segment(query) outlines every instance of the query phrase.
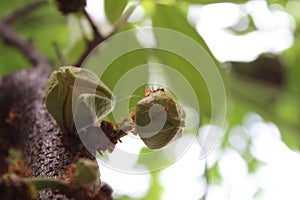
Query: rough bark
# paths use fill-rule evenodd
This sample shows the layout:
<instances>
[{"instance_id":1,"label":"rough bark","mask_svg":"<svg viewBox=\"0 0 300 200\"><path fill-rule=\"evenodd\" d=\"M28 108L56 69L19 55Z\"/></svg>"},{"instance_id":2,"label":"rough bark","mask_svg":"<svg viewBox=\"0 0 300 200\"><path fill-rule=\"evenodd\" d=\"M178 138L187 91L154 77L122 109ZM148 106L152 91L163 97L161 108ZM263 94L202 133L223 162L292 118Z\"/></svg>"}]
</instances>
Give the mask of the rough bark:
<instances>
[{"instance_id":1,"label":"rough bark","mask_svg":"<svg viewBox=\"0 0 300 200\"><path fill-rule=\"evenodd\" d=\"M14 143L19 143L23 150L25 165L30 169L32 177L60 177L70 163L74 162L75 157L87 157L91 159L95 159L82 145L81 141L74 137L62 132L57 125L55 121L45 108L45 88L47 80L53 68L47 64L40 64L43 65L27 70L23 70L8 76L0 80L0 120L3 125L8 116L12 108L18 113L14 119L11 125L14 131L7 134L17 134L12 137L15 139ZM41 192L38 199L67 199L66 196L55 194L50 190Z\"/></svg>"},{"instance_id":2,"label":"rough bark","mask_svg":"<svg viewBox=\"0 0 300 200\"><path fill-rule=\"evenodd\" d=\"M11 45L17 49L33 64L33 68L28 70L23 70L5 77L0 80L0 176L9 171L7 161L9 148L14 147L20 149L23 153L23 160L28 176L37 177L42 177L61 178L70 165L80 158L84 158L95 159L86 149L78 137L62 132L52 117L48 112L45 106L45 88L49 75L54 69L51 63L31 42L26 40L22 36L12 29L11 23L46 4L45 0L38 0L35 2L29 3L23 7L16 10L6 17L0 20L0 36L7 45ZM100 188L87 188L91 190L72 189L68 196L69 198L82 199L92 199L111 200L112 189L104 183ZM87 48L79 58L78 65L79 67L87 54L98 44L106 39L101 36L86 12L85 13L87 18L92 26L94 34L94 39L88 42ZM69 199L65 196L49 190L40 192L38 199ZM119 139L125 132L113 131L110 140L115 145ZM6 185L0 184L0 188L5 189ZM14 189L10 192L15 193ZM128 18L129 14L124 20ZM22 189L20 193L22 196Z\"/></svg>"}]
</instances>

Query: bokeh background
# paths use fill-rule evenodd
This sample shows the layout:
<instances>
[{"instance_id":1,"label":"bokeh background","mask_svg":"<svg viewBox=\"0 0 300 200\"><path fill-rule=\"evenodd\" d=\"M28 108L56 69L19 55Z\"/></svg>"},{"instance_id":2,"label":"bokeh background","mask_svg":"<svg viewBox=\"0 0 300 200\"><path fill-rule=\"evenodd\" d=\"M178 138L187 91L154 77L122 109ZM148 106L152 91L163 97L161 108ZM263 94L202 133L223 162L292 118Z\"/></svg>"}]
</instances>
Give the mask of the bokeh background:
<instances>
[{"instance_id":1,"label":"bokeh background","mask_svg":"<svg viewBox=\"0 0 300 200\"><path fill-rule=\"evenodd\" d=\"M300 199L300 192L298 184L300 177L300 156L299 152L300 140L300 29L300 2L296 0L240 0L231 2L212 0L144 0L140 1L120 0L87 0L87 10L103 35L109 34L116 26L119 20L130 6L137 3L127 22L123 24L118 31L137 30L137 40L141 46L155 45L155 36L151 33L139 35L138 28L155 26L173 29L186 34L197 41L204 40L213 54L220 63L228 89L228 103L226 123L222 129L223 135L214 150L204 159L199 158L200 146L197 140L191 145L184 155L171 165L163 169L141 174L124 173L113 169L99 161L102 181L109 183L114 190L115 200L136 199L157 199L168 200L172 199L239 200L279 200L283 199L296 200ZM53 2L49 2L46 6L15 22L13 28L31 41L58 66L73 63L84 49L84 37L90 37L91 31L86 19L80 15L63 16L57 10ZM109 77L109 73L123 74L124 62L131 66L159 59L163 63L171 66L176 63L188 73L191 69L189 64L174 56L163 52L154 53L150 59L144 52L135 52L118 59L112 65L111 71L102 79L112 88L118 77ZM30 67L30 63L14 48L7 46L1 39L0 44L0 77ZM201 137L210 128L219 129L209 124L209 111L200 108L199 114L187 105L183 105L190 115L196 120L200 114L200 126L196 131L187 131L182 140L189 140L193 137ZM118 148L141 153L149 151L142 143L137 143L129 137L123 139ZM32 1L15 0L0 3L1 18L13 10ZM167 85L173 83L168 80L168 75L155 66L149 69L149 80L160 80ZM138 158L132 165L138 165L146 171L152 163ZM167 159L168 155L162 155L159 159ZM209 104L204 94L203 102ZM190 78L192 85L199 86ZM114 159L112 154L106 159Z\"/></svg>"}]
</instances>

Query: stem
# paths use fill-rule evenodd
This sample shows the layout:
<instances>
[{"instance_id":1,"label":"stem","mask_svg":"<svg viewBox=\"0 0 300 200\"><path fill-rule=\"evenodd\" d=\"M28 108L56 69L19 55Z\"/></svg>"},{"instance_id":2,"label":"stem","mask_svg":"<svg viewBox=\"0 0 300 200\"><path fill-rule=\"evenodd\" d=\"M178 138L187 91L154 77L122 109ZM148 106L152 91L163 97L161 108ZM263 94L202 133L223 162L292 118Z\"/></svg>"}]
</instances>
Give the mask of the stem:
<instances>
[{"instance_id":1,"label":"stem","mask_svg":"<svg viewBox=\"0 0 300 200\"><path fill-rule=\"evenodd\" d=\"M74 65L74 66L81 67L81 66L86 58L93 49L99 44L105 40L100 34L96 26L86 11L84 9L84 13L86 17L92 28L93 32L93 40L91 41L87 41L87 46L85 50L79 58L78 60Z\"/></svg>"},{"instance_id":2,"label":"stem","mask_svg":"<svg viewBox=\"0 0 300 200\"><path fill-rule=\"evenodd\" d=\"M93 32L94 38L101 38L103 39L98 30L98 29L92 20L89 15L86 11L87 10L84 10L84 14L88 21L91 26Z\"/></svg>"},{"instance_id":3,"label":"stem","mask_svg":"<svg viewBox=\"0 0 300 200\"><path fill-rule=\"evenodd\" d=\"M86 58L93 49L97 46L104 41L109 38L117 32L123 24L127 22L128 19L136 7L137 7L138 3L135 3L129 7L125 12L121 18L116 22L111 33L106 36L107 37L102 37L99 32L97 28L90 17L86 11L84 11L84 13L92 28L94 37L91 41L87 43L87 46L85 50L77 61L74 65L74 66L81 67L81 66Z\"/></svg>"},{"instance_id":4,"label":"stem","mask_svg":"<svg viewBox=\"0 0 300 200\"><path fill-rule=\"evenodd\" d=\"M10 24L14 22L16 20L39 8L47 4L47 1L43 0L37 0L39 1L32 2L27 4L23 7L16 10L2 20L2 22L7 23L5 24Z\"/></svg>"},{"instance_id":5,"label":"stem","mask_svg":"<svg viewBox=\"0 0 300 200\"><path fill-rule=\"evenodd\" d=\"M19 49L22 53L34 66L35 67L42 66L42 64L50 64L50 61L39 51L29 42L25 40L12 29L11 28L9 24L13 22L17 19L24 16L46 4L46 0L40 0L26 5L25 6L14 11L9 15L2 20L0 22L0 37L2 37L4 41L13 46L14 46Z\"/></svg>"},{"instance_id":6,"label":"stem","mask_svg":"<svg viewBox=\"0 0 300 200\"><path fill-rule=\"evenodd\" d=\"M122 25L126 23L128 19L131 15L135 9L137 7L138 3L134 3L133 5L129 6L129 7L122 16L115 24L112 31L111 32L108 36L105 37L108 38L115 34L120 28L121 26L122 28Z\"/></svg>"},{"instance_id":7,"label":"stem","mask_svg":"<svg viewBox=\"0 0 300 200\"><path fill-rule=\"evenodd\" d=\"M0 21L0 35L3 39L3 40L9 44L14 46L20 50L24 56L28 58L28 59L35 67L40 65L41 64L45 64L45 63L49 64L50 63L43 54L38 51L30 42L26 41L17 34L14 30L10 28L10 26Z\"/></svg>"}]
</instances>

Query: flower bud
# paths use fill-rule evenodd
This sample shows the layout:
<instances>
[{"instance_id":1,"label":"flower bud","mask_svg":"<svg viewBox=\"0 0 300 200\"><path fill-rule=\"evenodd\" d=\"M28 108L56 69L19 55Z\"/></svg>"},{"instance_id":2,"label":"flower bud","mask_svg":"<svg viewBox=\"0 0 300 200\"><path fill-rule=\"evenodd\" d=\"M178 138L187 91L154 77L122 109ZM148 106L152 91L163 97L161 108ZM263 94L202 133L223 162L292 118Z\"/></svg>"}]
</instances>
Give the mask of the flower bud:
<instances>
[{"instance_id":1,"label":"flower bud","mask_svg":"<svg viewBox=\"0 0 300 200\"><path fill-rule=\"evenodd\" d=\"M76 165L75 176L75 181L77 186L82 187L90 187L95 186L100 184L100 173L98 165L96 162L88 159L79 159Z\"/></svg>"},{"instance_id":2,"label":"flower bud","mask_svg":"<svg viewBox=\"0 0 300 200\"><path fill-rule=\"evenodd\" d=\"M185 126L185 111L181 107L177 101L163 93L155 92L139 101L137 105L136 110L135 117L136 131L148 148L153 149L160 149L164 147L176 139L182 136L183 129Z\"/></svg>"},{"instance_id":3,"label":"flower bud","mask_svg":"<svg viewBox=\"0 0 300 200\"><path fill-rule=\"evenodd\" d=\"M96 74L89 70L69 66L67 67L62 67L52 73L48 81L46 91L46 107L55 119L62 130L72 133L76 131L75 124L77 129L85 128L85 126L93 124L100 119L104 117L109 113L110 113L114 106L114 97L112 93L104 83L100 81Z\"/></svg>"}]
</instances>

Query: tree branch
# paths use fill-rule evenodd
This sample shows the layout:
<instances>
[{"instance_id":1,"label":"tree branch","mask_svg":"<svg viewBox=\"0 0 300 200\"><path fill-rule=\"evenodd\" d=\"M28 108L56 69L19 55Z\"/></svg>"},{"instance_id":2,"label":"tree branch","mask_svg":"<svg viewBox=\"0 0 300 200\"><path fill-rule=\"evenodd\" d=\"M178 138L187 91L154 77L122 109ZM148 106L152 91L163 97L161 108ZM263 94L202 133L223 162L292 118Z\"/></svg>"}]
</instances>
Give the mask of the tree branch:
<instances>
[{"instance_id":1,"label":"tree branch","mask_svg":"<svg viewBox=\"0 0 300 200\"><path fill-rule=\"evenodd\" d=\"M13 22L21 17L22 17L35 10L45 5L46 5L47 1L43 0L37 0L39 1L32 2L28 4L27 4L23 7L16 10L7 16L1 21L4 23L9 24L13 23Z\"/></svg>"},{"instance_id":2,"label":"tree branch","mask_svg":"<svg viewBox=\"0 0 300 200\"><path fill-rule=\"evenodd\" d=\"M94 37L95 38L101 38L103 39L105 38L102 38L102 37L99 32L98 29L94 23L89 15L86 11L87 10L84 10L84 14L90 24L91 25Z\"/></svg>"},{"instance_id":3,"label":"tree branch","mask_svg":"<svg viewBox=\"0 0 300 200\"><path fill-rule=\"evenodd\" d=\"M74 66L81 67L81 66L85 59L89 54L95 47L106 39L107 38L102 37L93 21L92 20L87 12L84 9L84 13L88 21L91 26L93 33L93 40L87 42L87 46L85 50L74 65Z\"/></svg>"},{"instance_id":4,"label":"tree branch","mask_svg":"<svg viewBox=\"0 0 300 200\"><path fill-rule=\"evenodd\" d=\"M83 145L80 139L75 135L62 132L53 118L47 110L45 106L45 89L48 78L52 71L48 66L44 66L27 70L23 70L5 77L0 80L0 105L5 105L0 107L0 122L5 123L4 119L8 118L8 113L13 108L18 114L13 117L12 122L8 125L16 132L9 132L8 135L18 141L18 145L23 153L24 170L28 169L26 176L32 177L64 179L64 175L68 172L68 168L80 158L87 158L95 161L95 157L91 155ZM39 191L39 200L54 199L75 199L73 198L68 198L64 195L51 190ZM110 193L107 198L97 198L98 191L91 191L90 198L80 198L80 195L86 191L78 188L78 193L73 193L80 199L94 199L111 200ZM0 132L0 137L1 141L6 135ZM7 151L9 147L7 143L1 146L5 146ZM101 187L99 192L103 192Z\"/></svg>"},{"instance_id":5,"label":"tree branch","mask_svg":"<svg viewBox=\"0 0 300 200\"><path fill-rule=\"evenodd\" d=\"M135 3L129 7L125 12L121 18L116 22L110 34L109 34L105 37L101 36L96 26L86 11L84 11L84 13L92 28L93 32L93 40L89 41L85 50L77 61L74 65L74 66L81 67L81 66L86 58L93 49L101 43L115 34L120 28L123 24L127 22L128 19L136 7L137 7L138 3Z\"/></svg>"},{"instance_id":6,"label":"tree branch","mask_svg":"<svg viewBox=\"0 0 300 200\"><path fill-rule=\"evenodd\" d=\"M49 64L50 62L47 58L34 47L30 42L26 41L22 38L13 30L6 24L0 21L0 35L3 39L6 42L11 45L16 47L17 48L22 52L24 56L26 56L31 63L36 67L36 66L40 66L40 64L47 63Z\"/></svg>"},{"instance_id":7,"label":"tree branch","mask_svg":"<svg viewBox=\"0 0 300 200\"><path fill-rule=\"evenodd\" d=\"M4 41L13 46L14 46L20 50L24 56L28 58L28 59L34 66L35 67L41 66L44 64L50 64L50 61L38 50L29 42L25 40L12 29L9 25L9 24L29 13L37 9L46 4L46 0L38 0L38 1L25 5L25 6L14 11L2 20L0 22L0 37L2 37Z\"/></svg>"},{"instance_id":8,"label":"tree branch","mask_svg":"<svg viewBox=\"0 0 300 200\"><path fill-rule=\"evenodd\" d=\"M131 15L135 9L137 7L138 3L134 3L133 5L129 6L129 7L125 12L121 18L115 23L113 29L109 35L105 37L108 38L115 34L122 26L122 25L126 23L128 19Z\"/></svg>"}]
</instances>

